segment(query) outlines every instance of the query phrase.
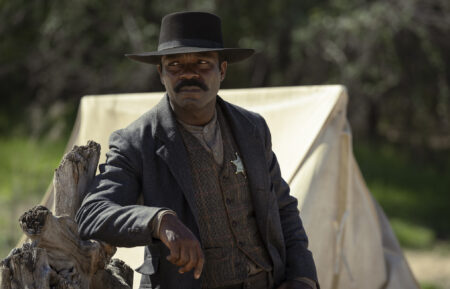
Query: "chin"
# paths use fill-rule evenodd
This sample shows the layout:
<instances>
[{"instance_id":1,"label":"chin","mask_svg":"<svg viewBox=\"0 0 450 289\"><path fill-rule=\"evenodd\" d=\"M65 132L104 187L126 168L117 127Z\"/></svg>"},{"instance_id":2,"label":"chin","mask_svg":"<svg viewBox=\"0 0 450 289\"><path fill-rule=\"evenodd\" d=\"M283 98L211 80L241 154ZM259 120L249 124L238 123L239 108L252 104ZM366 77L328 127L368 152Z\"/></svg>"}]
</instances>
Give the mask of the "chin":
<instances>
[{"instance_id":1,"label":"chin","mask_svg":"<svg viewBox=\"0 0 450 289\"><path fill-rule=\"evenodd\" d=\"M174 98L172 98L172 102L174 103L181 108L185 109L191 109L196 110L201 109L207 106L212 102L214 102L215 104L216 99L216 95L212 96L209 95L203 91L199 92L190 92L182 91L178 93L176 93Z\"/></svg>"},{"instance_id":2,"label":"chin","mask_svg":"<svg viewBox=\"0 0 450 289\"><path fill-rule=\"evenodd\" d=\"M207 103L206 103L200 99L197 99L187 98L182 100L181 107L182 105L183 109L192 110L197 110L202 108L206 106Z\"/></svg>"}]
</instances>

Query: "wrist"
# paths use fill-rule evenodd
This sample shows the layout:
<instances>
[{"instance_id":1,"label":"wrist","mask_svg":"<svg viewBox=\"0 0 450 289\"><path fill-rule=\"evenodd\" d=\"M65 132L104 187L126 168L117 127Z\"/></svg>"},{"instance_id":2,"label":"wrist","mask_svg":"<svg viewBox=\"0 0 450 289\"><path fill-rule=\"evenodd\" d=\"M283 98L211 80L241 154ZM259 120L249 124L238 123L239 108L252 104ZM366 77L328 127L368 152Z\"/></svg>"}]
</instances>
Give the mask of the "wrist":
<instances>
[{"instance_id":1,"label":"wrist","mask_svg":"<svg viewBox=\"0 0 450 289\"><path fill-rule=\"evenodd\" d=\"M159 212L158 212L154 219L153 226L152 236L157 239L160 239L160 234L162 222L164 217L167 216L171 216L175 217L177 216L175 212L171 210L163 210Z\"/></svg>"}]
</instances>

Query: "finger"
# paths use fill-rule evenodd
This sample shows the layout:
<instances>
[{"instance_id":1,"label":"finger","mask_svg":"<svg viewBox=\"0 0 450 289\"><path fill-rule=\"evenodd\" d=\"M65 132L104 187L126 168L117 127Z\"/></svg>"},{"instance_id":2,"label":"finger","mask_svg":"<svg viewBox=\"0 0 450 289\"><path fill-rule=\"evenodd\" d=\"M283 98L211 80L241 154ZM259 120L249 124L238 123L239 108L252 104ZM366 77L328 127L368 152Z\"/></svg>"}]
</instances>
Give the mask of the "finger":
<instances>
[{"instance_id":1,"label":"finger","mask_svg":"<svg viewBox=\"0 0 450 289\"><path fill-rule=\"evenodd\" d=\"M197 263L198 258L197 255L197 251L195 248L191 248L191 250L189 250L189 259L187 263L184 267L180 268L179 272L182 273L188 272L188 271L192 270Z\"/></svg>"},{"instance_id":2,"label":"finger","mask_svg":"<svg viewBox=\"0 0 450 289\"><path fill-rule=\"evenodd\" d=\"M181 245L183 246L180 246L180 253L179 258L176 262L175 264L180 267L185 265L189 260L189 250L185 243Z\"/></svg>"},{"instance_id":3,"label":"finger","mask_svg":"<svg viewBox=\"0 0 450 289\"><path fill-rule=\"evenodd\" d=\"M205 260L204 257L203 253L201 249L202 248L197 248L197 254L198 258L197 260L197 264L195 265L194 276L195 279L199 279L201 275Z\"/></svg>"},{"instance_id":4,"label":"finger","mask_svg":"<svg viewBox=\"0 0 450 289\"><path fill-rule=\"evenodd\" d=\"M170 254L166 259L170 262L176 265L177 260L178 261L180 254L180 247L176 245L173 245L171 249L170 247Z\"/></svg>"}]
</instances>

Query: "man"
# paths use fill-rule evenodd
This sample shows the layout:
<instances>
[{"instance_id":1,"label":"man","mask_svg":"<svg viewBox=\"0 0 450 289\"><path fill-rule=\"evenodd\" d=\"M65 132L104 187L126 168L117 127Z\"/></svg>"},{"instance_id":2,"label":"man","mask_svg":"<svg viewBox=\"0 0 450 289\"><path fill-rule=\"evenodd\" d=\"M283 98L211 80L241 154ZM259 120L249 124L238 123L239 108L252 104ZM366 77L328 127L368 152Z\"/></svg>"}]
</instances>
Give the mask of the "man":
<instances>
[{"instance_id":1,"label":"man","mask_svg":"<svg viewBox=\"0 0 450 289\"><path fill-rule=\"evenodd\" d=\"M217 94L226 73L228 63L244 60L254 52L250 49L223 48L220 19L213 14L198 12L184 12L167 15L162 21L158 51L126 55L131 59L157 65L161 80L167 92L159 104L126 128L112 133L106 163L100 166L100 173L96 178L77 215L81 237L102 240L113 245L129 247L146 245L145 262L137 271L143 274L140 288L317 288L317 280L314 262L307 248L307 239L297 209L297 200L289 194L289 187L281 177L277 160L271 149L270 133L264 120L261 116L225 102ZM143 199L143 205L137 205L139 197Z\"/></svg>"}]
</instances>

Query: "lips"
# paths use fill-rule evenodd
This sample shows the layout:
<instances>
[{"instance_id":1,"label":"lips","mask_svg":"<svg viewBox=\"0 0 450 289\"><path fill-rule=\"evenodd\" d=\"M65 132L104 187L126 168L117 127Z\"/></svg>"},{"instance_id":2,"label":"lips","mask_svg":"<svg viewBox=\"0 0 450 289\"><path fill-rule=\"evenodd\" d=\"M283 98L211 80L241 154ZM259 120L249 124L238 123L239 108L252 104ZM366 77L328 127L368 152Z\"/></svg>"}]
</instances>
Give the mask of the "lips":
<instances>
[{"instance_id":1,"label":"lips","mask_svg":"<svg viewBox=\"0 0 450 289\"><path fill-rule=\"evenodd\" d=\"M198 86L185 86L181 88L180 89L181 92L200 91L202 90L202 88Z\"/></svg>"}]
</instances>

